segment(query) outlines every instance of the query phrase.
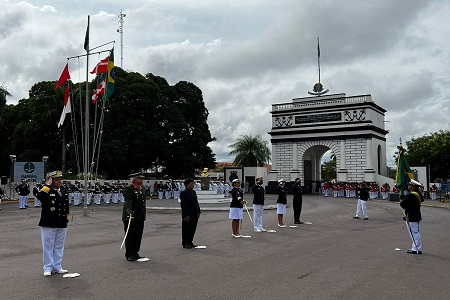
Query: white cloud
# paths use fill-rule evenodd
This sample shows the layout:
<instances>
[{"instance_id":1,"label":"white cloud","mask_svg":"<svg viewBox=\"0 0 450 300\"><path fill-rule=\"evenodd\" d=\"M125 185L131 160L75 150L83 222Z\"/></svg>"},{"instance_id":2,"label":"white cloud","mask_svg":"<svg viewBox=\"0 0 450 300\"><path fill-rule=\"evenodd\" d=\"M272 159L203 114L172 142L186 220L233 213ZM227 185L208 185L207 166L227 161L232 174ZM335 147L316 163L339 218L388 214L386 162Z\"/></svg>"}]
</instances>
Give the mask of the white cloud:
<instances>
[{"instance_id":1,"label":"white cloud","mask_svg":"<svg viewBox=\"0 0 450 300\"><path fill-rule=\"evenodd\" d=\"M271 104L291 102L292 98L305 97L317 79L317 37L320 36L322 83L333 93L345 93L349 95L372 94L374 102L387 109L386 118L388 152L392 155L400 137L405 141L413 137L448 128L450 85L450 45L445 40L450 34L450 4L443 0L319 1L270 0L220 1L195 0L191 1L169 0L148 1L138 0L123 5L123 1L112 0L107 7L94 1L79 1L69 6L64 3L48 5L42 1L3 1L5 8L0 13L0 79L14 96L8 102L15 103L26 96L33 83L46 80L56 80L69 56L84 54L83 45L87 21L87 15L91 15L91 48L115 39L116 61L120 60L120 37L117 31L119 25L117 16L121 10L127 15L124 19L124 70L151 73L164 77L172 84L182 80L193 82L203 91L205 104L210 113L208 122L213 136L217 138L211 145L219 160L231 160L228 147L241 134L260 134L266 140L270 140L271 118ZM70 61L72 77L84 81L85 59ZM90 59L91 66L106 55L102 54Z\"/></svg>"}]
</instances>

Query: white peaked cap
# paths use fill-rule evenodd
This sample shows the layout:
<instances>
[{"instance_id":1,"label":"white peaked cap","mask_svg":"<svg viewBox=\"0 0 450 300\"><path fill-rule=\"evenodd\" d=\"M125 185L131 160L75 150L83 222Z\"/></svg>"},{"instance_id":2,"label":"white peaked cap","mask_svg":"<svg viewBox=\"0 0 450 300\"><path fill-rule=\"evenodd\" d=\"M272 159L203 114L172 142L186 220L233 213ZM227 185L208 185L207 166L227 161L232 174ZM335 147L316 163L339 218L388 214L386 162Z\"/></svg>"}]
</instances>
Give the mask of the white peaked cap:
<instances>
[{"instance_id":1,"label":"white peaked cap","mask_svg":"<svg viewBox=\"0 0 450 300\"><path fill-rule=\"evenodd\" d=\"M423 187L423 185L419 182L413 179L411 179L409 183L409 185L413 185Z\"/></svg>"}]
</instances>

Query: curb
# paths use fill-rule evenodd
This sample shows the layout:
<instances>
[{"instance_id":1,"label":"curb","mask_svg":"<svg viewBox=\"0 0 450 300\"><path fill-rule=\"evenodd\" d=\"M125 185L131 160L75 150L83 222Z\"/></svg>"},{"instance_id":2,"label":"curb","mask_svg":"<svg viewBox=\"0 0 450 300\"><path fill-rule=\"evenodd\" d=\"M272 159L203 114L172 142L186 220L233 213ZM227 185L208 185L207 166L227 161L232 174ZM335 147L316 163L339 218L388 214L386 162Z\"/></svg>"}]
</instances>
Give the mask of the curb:
<instances>
[{"instance_id":1,"label":"curb","mask_svg":"<svg viewBox=\"0 0 450 300\"><path fill-rule=\"evenodd\" d=\"M201 208L201 211L229 211L229 207L204 207L206 208ZM179 207L151 207L147 206L146 209L149 210L181 210L181 208ZM267 205L269 206L264 206L264 210L269 210L276 209L276 205ZM253 207L248 207L249 212L250 211L253 210Z\"/></svg>"}]
</instances>

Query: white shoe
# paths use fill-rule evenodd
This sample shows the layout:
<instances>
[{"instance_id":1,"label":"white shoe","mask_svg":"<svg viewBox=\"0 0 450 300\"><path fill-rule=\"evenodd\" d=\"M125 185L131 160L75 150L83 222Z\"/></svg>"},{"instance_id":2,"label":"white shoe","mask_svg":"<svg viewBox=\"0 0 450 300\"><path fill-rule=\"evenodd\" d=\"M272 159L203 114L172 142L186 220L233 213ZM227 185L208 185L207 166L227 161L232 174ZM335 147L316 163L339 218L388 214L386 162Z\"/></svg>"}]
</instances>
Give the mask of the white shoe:
<instances>
[{"instance_id":1,"label":"white shoe","mask_svg":"<svg viewBox=\"0 0 450 300\"><path fill-rule=\"evenodd\" d=\"M282 225L278 224L279 227L282 228L287 228L287 225Z\"/></svg>"},{"instance_id":2,"label":"white shoe","mask_svg":"<svg viewBox=\"0 0 450 300\"><path fill-rule=\"evenodd\" d=\"M267 230L263 228L259 229L262 231L260 232L267 232Z\"/></svg>"},{"instance_id":3,"label":"white shoe","mask_svg":"<svg viewBox=\"0 0 450 300\"><path fill-rule=\"evenodd\" d=\"M53 270L52 273L63 274L68 273L68 270L61 269L59 270Z\"/></svg>"},{"instance_id":4,"label":"white shoe","mask_svg":"<svg viewBox=\"0 0 450 300\"><path fill-rule=\"evenodd\" d=\"M255 229L257 230L254 230L254 232L261 232L263 231L259 229Z\"/></svg>"},{"instance_id":5,"label":"white shoe","mask_svg":"<svg viewBox=\"0 0 450 300\"><path fill-rule=\"evenodd\" d=\"M243 236L241 235L236 235L232 234L232 237L235 238L240 238Z\"/></svg>"},{"instance_id":6,"label":"white shoe","mask_svg":"<svg viewBox=\"0 0 450 300\"><path fill-rule=\"evenodd\" d=\"M51 276L53 274L50 272L44 272L43 275L47 277L47 276Z\"/></svg>"}]
</instances>

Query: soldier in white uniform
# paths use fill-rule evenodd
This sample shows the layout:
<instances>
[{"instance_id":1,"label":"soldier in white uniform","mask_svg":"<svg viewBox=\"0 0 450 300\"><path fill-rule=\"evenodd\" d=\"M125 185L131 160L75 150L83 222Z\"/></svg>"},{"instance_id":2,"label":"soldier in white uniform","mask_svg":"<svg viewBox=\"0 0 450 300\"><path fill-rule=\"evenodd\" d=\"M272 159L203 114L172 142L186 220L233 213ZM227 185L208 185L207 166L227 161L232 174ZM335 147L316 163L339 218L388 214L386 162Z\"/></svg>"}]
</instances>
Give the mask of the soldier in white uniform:
<instances>
[{"instance_id":1,"label":"soldier in white uniform","mask_svg":"<svg viewBox=\"0 0 450 300\"><path fill-rule=\"evenodd\" d=\"M38 193L42 187L43 185L41 183L37 183L34 187L33 189L34 201L34 207L40 207L41 203L39 199L36 197ZM45 184L45 180L43 183Z\"/></svg>"},{"instance_id":2,"label":"soldier in white uniform","mask_svg":"<svg viewBox=\"0 0 450 300\"><path fill-rule=\"evenodd\" d=\"M111 187L112 195L112 200L113 204L118 204L119 198L119 189L118 184L117 182L113 182L112 189Z\"/></svg>"},{"instance_id":3,"label":"soldier in white uniform","mask_svg":"<svg viewBox=\"0 0 450 300\"><path fill-rule=\"evenodd\" d=\"M227 181L226 183L225 181L224 186L224 191L225 197L229 197L230 187L230 186Z\"/></svg>"},{"instance_id":4,"label":"soldier in white uniform","mask_svg":"<svg viewBox=\"0 0 450 300\"><path fill-rule=\"evenodd\" d=\"M105 181L105 182L102 188L104 203L106 204L110 204L111 194L111 186L110 186L108 181Z\"/></svg>"},{"instance_id":5,"label":"soldier in white uniform","mask_svg":"<svg viewBox=\"0 0 450 300\"><path fill-rule=\"evenodd\" d=\"M94 187L94 203L97 205L101 205L102 188L99 182L96 182L95 186Z\"/></svg>"}]
</instances>

